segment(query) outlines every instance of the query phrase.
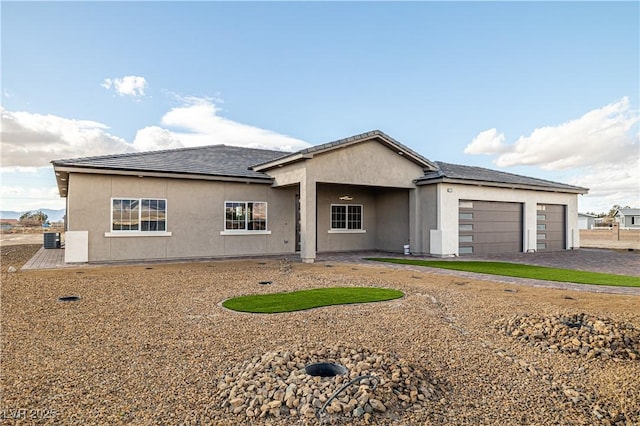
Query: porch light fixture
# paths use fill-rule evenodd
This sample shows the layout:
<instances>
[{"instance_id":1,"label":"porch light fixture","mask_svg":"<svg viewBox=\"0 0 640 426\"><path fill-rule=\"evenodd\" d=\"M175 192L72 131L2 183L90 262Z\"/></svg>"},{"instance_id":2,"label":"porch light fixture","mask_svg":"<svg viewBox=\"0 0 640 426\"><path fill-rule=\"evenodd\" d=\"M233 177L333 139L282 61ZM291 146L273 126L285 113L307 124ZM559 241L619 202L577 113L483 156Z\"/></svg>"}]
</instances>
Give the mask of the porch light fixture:
<instances>
[{"instance_id":1,"label":"porch light fixture","mask_svg":"<svg viewBox=\"0 0 640 426\"><path fill-rule=\"evenodd\" d=\"M343 201L352 201L353 199L353 197L349 195L342 195L344 196L340 196L339 199Z\"/></svg>"}]
</instances>

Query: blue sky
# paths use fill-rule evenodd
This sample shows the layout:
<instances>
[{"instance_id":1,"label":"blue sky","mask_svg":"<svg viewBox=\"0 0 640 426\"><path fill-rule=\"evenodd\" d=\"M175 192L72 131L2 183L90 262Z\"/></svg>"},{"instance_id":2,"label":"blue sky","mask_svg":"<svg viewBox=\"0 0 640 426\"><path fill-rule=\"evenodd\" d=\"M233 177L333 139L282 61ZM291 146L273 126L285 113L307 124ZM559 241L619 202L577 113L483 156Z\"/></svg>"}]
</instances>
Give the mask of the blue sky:
<instances>
[{"instance_id":1,"label":"blue sky","mask_svg":"<svg viewBox=\"0 0 640 426\"><path fill-rule=\"evenodd\" d=\"M580 197L580 211L607 211L613 203L640 207L639 85L640 81L640 3L631 2L157 2L1 2L2 211L63 207L49 162L55 159L219 143L293 150L379 129L432 160L480 166L587 187L591 194Z\"/></svg>"}]
</instances>

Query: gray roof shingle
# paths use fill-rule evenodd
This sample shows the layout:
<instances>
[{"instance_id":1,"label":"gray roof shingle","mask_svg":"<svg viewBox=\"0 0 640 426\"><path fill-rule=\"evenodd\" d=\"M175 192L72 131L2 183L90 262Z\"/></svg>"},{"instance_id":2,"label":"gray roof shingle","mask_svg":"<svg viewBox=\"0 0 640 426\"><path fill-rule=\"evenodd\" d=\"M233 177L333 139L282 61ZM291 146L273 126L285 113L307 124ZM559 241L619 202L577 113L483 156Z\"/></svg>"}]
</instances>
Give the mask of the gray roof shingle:
<instances>
[{"instance_id":1,"label":"gray roof shingle","mask_svg":"<svg viewBox=\"0 0 640 426\"><path fill-rule=\"evenodd\" d=\"M219 145L210 146L154 151L69 159L55 160L51 164L60 167L73 167L128 171L153 172L246 178L272 179L264 173L251 170L250 167L257 162L264 162L273 160L287 154L287 152Z\"/></svg>"},{"instance_id":2,"label":"gray roof shingle","mask_svg":"<svg viewBox=\"0 0 640 426\"><path fill-rule=\"evenodd\" d=\"M437 161L439 169L433 172L428 172L416 181L419 184L427 184L433 181L452 180L483 182L489 184L493 183L531 187L538 187L542 189L552 190L563 190L571 192L586 193L588 190L584 188L541 179L478 167L453 164Z\"/></svg>"}]
</instances>

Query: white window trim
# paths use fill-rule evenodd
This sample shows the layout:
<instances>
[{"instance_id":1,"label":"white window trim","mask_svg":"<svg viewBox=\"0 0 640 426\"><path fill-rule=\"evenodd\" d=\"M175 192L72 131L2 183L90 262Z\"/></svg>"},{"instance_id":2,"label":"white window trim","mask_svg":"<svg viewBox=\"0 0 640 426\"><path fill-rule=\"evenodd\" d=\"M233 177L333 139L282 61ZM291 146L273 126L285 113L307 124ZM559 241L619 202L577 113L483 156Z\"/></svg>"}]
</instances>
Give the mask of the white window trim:
<instances>
[{"instance_id":1,"label":"white window trim","mask_svg":"<svg viewBox=\"0 0 640 426\"><path fill-rule=\"evenodd\" d=\"M254 201L250 200L246 201L229 200L225 200L223 207L223 230L219 232L221 236L263 235L269 235L272 233L268 228L268 201ZM226 230L226 203L245 203L245 208L248 203L265 203L266 215L265 224L266 230L248 230L244 229L234 230ZM247 224L245 221L245 227Z\"/></svg>"},{"instance_id":2,"label":"white window trim","mask_svg":"<svg viewBox=\"0 0 640 426\"><path fill-rule=\"evenodd\" d=\"M268 230L249 230L251 231L243 230L228 230L226 231L220 231L220 235L226 236L249 235L270 235L272 231Z\"/></svg>"},{"instance_id":3,"label":"white window trim","mask_svg":"<svg viewBox=\"0 0 640 426\"><path fill-rule=\"evenodd\" d=\"M330 228L327 233L344 234L355 234L366 233L364 226L364 206L361 204L350 204L332 203L330 205L329 218L329 222ZM361 225L361 229L336 228L332 228L332 210L334 206L343 206L347 207L347 224L348 222L348 206L359 206L361 209L361 219L360 221Z\"/></svg>"},{"instance_id":4,"label":"white window trim","mask_svg":"<svg viewBox=\"0 0 640 426\"><path fill-rule=\"evenodd\" d=\"M142 205L142 200L163 200L165 203L165 229L168 229L168 202L166 198L135 197L127 197L123 196L121 197L111 197L110 204L110 231L104 233L104 237L146 237L150 236L161 237L168 237L173 235L170 231L152 231L130 230L113 230L113 200L138 200ZM140 219L140 225L141 223L141 217Z\"/></svg>"},{"instance_id":5,"label":"white window trim","mask_svg":"<svg viewBox=\"0 0 640 426\"><path fill-rule=\"evenodd\" d=\"M168 237L172 236L172 232L162 231L130 231L124 230L126 231L117 231L105 232L104 236L109 238L114 237Z\"/></svg>"}]
</instances>

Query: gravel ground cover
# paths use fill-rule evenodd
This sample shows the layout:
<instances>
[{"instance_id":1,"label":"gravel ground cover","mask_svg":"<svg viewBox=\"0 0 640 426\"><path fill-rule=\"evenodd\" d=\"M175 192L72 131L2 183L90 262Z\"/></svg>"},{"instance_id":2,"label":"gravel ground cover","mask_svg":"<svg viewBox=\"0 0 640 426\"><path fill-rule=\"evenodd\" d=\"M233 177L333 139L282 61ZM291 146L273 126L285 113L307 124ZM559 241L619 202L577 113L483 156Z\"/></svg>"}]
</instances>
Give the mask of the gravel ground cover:
<instances>
[{"instance_id":1,"label":"gravel ground cover","mask_svg":"<svg viewBox=\"0 0 640 426\"><path fill-rule=\"evenodd\" d=\"M2 248L0 414L4 423L19 419L38 424L145 424L225 425L246 424L454 424L458 425L585 424L640 424L640 362L629 354L636 354L640 314L638 296L609 295L525 287L429 273L353 264L328 263L306 264L269 259L97 267L43 271L7 272L11 263L17 268L28 259L29 247L17 249ZM234 296L347 285L397 288L406 296L389 302L328 307L282 314L248 314L229 311L220 302ZM366 373L384 378L387 386L365 383L348 390L320 421L315 415L323 394L309 383L310 396L302 402L307 378L300 374L301 364L334 360L350 365L353 374ZM586 352L554 349L570 343L552 341L553 330L579 318L582 325L614 334L616 348L606 347L606 337L596 339L615 356L590 356ZM329 394L343 382L321 379L319 386ZM80 296L77 302L58 302L59 296ZM278 379L271 373L293 362ZM538 340L536 326L551 330ZM270 286L257 284L269 280Z\"/></svg>"}]
</instances>

